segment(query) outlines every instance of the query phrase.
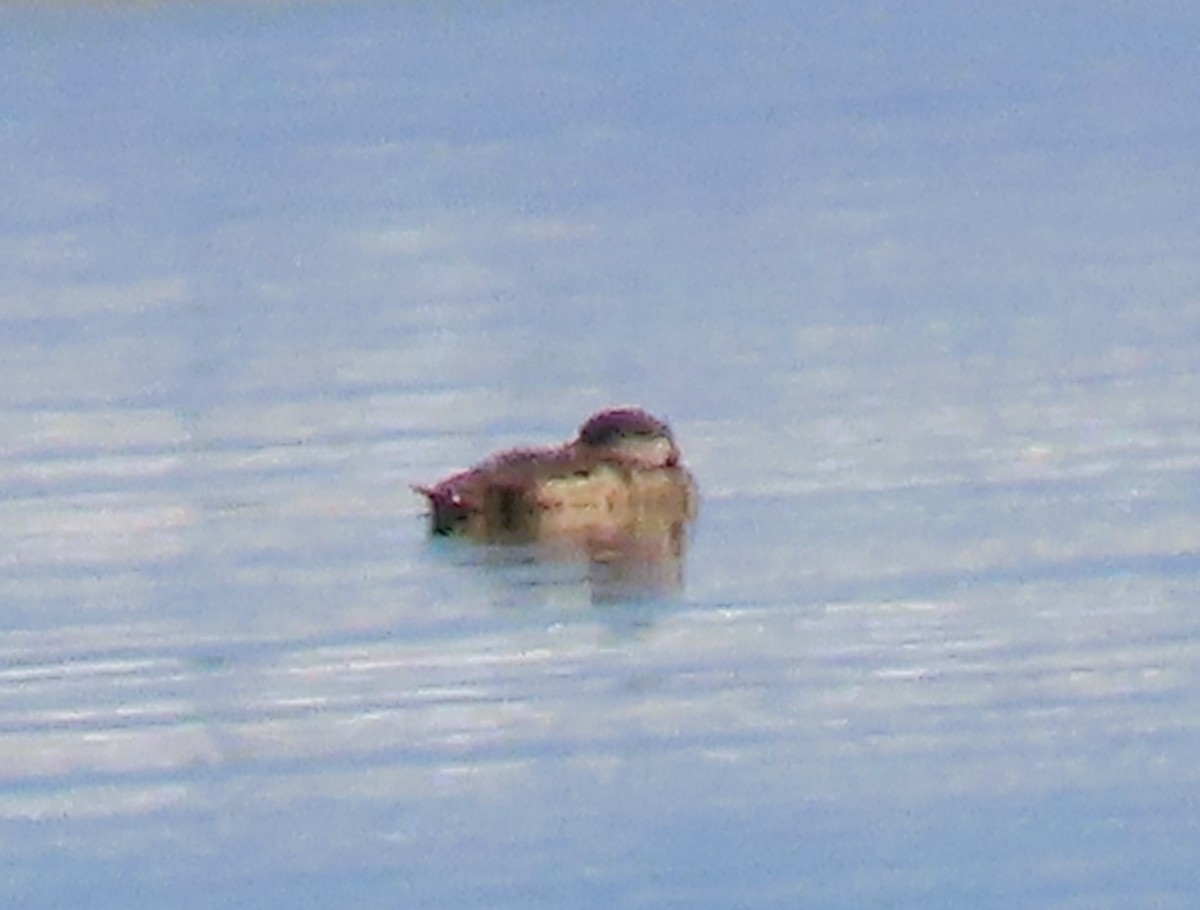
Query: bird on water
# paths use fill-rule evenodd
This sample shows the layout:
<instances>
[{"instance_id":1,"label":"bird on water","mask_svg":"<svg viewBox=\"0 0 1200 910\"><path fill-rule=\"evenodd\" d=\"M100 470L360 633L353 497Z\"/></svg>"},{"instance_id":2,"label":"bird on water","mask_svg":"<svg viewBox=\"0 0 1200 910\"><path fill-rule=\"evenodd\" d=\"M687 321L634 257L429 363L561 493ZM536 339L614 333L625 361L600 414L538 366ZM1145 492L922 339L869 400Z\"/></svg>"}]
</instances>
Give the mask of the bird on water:
<instances>
[{"instance_id":1,"label":"bird on water","mask_svg":"<svg viewBox=\"0 0 1200 910\"><path fill-rule=\"evenodd\" d=\"M459 535L483 541L530 541L613 532L637 533L647 528L682 527L695 518L698 496L694 477L682 463L680 450L667 423L637 407L618 407L600 411L585 420L574 440L557 446L511 449L432 485L413 487L428 500L431 532L438 535Z\"/></svg>"}]
</instances>

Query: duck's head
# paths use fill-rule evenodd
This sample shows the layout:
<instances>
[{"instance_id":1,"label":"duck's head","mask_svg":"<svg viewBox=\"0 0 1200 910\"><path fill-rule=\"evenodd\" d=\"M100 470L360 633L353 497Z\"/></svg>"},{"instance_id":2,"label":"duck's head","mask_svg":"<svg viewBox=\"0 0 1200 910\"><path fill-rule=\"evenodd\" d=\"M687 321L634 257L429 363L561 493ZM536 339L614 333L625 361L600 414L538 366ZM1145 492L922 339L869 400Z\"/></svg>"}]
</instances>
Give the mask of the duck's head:
<instances>
[{"instance_id":1,"label":"duck's head","mask_svg":"<svg viewBox=\"0 0 1200 910\"><path fill-rule=\"evenodd\" d=\"M612 458L643 468L658 468L676 465L679 460L679 451L667 424L638 408L614 408L595 413L581 427L575 444L579 449L604 458Z\"/></svg>"}]
</instances>

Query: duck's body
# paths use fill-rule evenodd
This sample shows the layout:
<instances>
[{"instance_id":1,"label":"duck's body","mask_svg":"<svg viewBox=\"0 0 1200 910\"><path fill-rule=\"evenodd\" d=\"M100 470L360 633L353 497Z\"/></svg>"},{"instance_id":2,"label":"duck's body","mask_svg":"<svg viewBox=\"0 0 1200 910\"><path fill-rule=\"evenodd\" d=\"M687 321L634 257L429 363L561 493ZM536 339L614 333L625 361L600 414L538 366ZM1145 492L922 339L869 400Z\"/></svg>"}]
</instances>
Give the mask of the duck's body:
<instances>
[{"instance_id":1,"label":"duck's body","mask_svg":"<svg viewBox=\"0 0 1200 910\"><path fill-rule=\"evenodd\" d=\"M599 412L584 423L576 439L558 447L510 450L430 487L417 488L430 502L431 530L436 534L461 534L481 540L540 540L583 535L590 538L610 532L653 532L683 524L695 515L697 492L691 473L679 463L679 451L666 424L639 409L621 408Z\"/></svg>"}]
</instances>

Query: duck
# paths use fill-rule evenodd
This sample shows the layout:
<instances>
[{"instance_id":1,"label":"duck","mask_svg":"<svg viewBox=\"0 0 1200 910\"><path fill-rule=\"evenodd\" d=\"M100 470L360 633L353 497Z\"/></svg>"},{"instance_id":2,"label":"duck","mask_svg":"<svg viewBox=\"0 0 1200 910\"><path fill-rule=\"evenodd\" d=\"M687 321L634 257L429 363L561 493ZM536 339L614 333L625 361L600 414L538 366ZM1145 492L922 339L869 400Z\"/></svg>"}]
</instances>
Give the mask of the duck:
<instances>
[{"instance_id":1,"label":"duck","mask_svg":"<svg viewBox=\"0 0 1200 910\"><path fill-rule=\"evenodd\" d=\"M682 462L682 455L668 424L639 407L625 406L604 409L585 419L574 439L559 445L510 449L432 485L416 485L412 488L427 499L431 535L460 536L490 542L536 542L560 538L611 539L613 535L655 536L668 530L672 538L697 515L698 491L694 477Z\"/></svg>"}]
</instances>

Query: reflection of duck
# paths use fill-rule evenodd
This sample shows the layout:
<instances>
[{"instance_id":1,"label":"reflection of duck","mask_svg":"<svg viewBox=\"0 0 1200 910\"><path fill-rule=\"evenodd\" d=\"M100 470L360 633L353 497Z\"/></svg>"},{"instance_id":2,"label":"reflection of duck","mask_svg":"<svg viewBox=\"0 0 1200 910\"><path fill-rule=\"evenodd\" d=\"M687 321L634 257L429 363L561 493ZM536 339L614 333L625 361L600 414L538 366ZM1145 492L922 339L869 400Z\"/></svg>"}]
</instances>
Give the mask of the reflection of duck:
<instances>
[{"instance_id":1,"label":"reflection of duck","mask_svg":"<svg viewBox=\"0 0 1200 910\"><path fill-rule=\"evenodd\" d=\"M488 542L521 542L575 540L591 546L619 536L647 537L673 536L695 515L697 494L692 474L680 463L680 453L667 424L638 408L617 408L598 412L583 424L576 439L559 447L510 450L430 487L415 487L429 500L432 533L457 534Z\"/></svg>"}]
</instances>

